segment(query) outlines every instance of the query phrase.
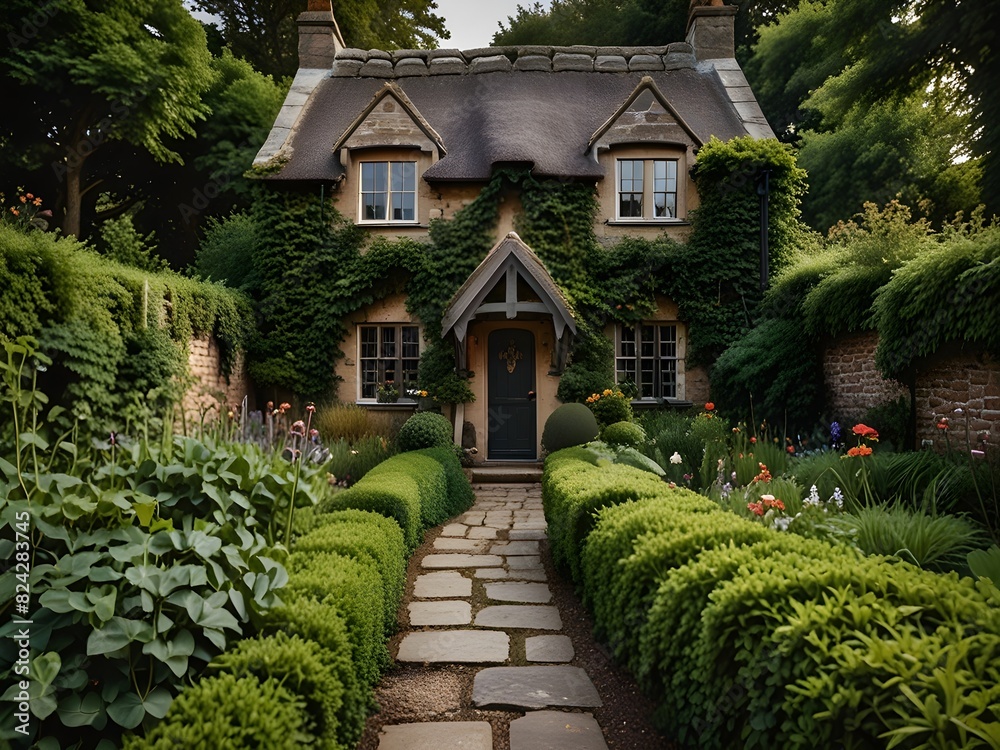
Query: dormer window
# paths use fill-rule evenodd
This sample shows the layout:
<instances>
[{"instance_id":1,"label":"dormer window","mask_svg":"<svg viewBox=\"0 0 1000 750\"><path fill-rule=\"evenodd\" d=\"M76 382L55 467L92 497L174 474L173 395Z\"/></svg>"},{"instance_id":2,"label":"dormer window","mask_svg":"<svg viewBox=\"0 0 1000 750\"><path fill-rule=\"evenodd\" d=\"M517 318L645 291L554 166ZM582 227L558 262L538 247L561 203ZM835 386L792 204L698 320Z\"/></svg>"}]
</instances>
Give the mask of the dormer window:
<instances>
[{"instance_id":1,"label":"dormer window","mask_svg":"<svg viewBox=\"0 0 1000 750\"><path fill-rule=\"evenodd\" d=\"M626 221L669 221L677 218L678 170L678 162L674 159L618 159L617 163L618 205L618 219Z\"/></svg>"},{"instance_id":2,"label":"dormer window","mask_svg":"<svg viewBox=\"0 0 1000 750\"><path fill-rule=\"evenodd\" d=\"M392 223L415 223L417 219L417 206L416 161L374 161L360 163L360 216L362 222Z\"/></svg>"}]
</instances>

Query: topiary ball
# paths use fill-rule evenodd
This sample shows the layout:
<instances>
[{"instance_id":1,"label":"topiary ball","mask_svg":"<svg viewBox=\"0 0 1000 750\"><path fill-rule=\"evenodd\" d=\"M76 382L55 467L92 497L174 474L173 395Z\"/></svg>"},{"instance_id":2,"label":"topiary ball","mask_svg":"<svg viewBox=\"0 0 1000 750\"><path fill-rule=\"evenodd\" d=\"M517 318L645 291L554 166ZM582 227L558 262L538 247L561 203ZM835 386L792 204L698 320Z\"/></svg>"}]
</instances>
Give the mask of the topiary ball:
<instances>
[{"instance_id":1,"label":"topiary ball","mask_svg":"<svg viewBox=\"0 0 1000 750\"><path fill-rule=\"evenodd\" d=\"M437 412L416 412L401 426L397 439L400 450L404 452L442 446L451 446L453 442L453 428L450 420Z\"/></svg>"},{"instance_id":2,"label":"topiary ball","mask_svg":"<svg viewBox=\"0 0 1000 750\"><path fill-rule=\"evenodd\" d=\"M575 403L568 403L560 406L549 416L543 428L542 441L542 447L546 452L551 453L564 448L584 444L597 438L599 431L598 423L592 411L585 404Z\"/></svg>"},{"instance_id":3,"label":"topiary ball","mask_svg":"<svg viewBox=\"0 0 1000 750\"><path fill-rule=\"evenodd\" d=\"M610 445L618 447L638 448L646 439L646 433L640 425L627 421L620 421L609 425L602 430L601 439Z\"/></svg>"}]
</instances>

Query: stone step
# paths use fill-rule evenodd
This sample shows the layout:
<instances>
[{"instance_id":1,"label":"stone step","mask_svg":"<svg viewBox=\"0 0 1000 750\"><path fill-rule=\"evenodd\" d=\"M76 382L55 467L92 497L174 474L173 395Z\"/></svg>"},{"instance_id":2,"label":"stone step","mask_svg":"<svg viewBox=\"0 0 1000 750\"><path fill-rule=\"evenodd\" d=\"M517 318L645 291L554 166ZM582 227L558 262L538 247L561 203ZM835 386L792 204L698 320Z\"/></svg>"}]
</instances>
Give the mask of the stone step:
<instances>
[{"instance_id":1,"label":"stone step","mask_svg":"<svg viewBox=\"0 0 1000 750\"><path fill-rule=\"evenodd\" d=\"M474 466L467 470L472 484L497 484L514 483L519 484L540 482L542 477L542 464L535 462L527 462L523 463L486 463Z\"/></svg>"},{"instance_id":2,"label":"stone step","mask_svg":"<svg viewBox=\"0 0 1000 750\"><path fill-rule=\"evenodd\" d=\"M591 708L601 707L602 702L594 685L583 669L571 666L528 666L524 667L487 667L476 674L473 686L473 704L479 708L514 708L533 709L574 707Z\"/></svg>"},{"instance_id":3,"label":"stone step","mask_svg":"<svg viewBox=\"0 0 1000 750\"><path fill-rule=\"evenodd\" d=\"M454 750L492 750L492 728L488 722L432 722L383 726L377 750L440 750L445 747Z\"/></svg>"},{"instance_id":4,"label":"stone step","mask_svg":"<svg viewBox=\"0 0 1000 750\"><path fill-rule=\"evenodd\" d=\"M482 664L506 662L509 658L510 638L508 634L498 631L476 630L447 630L445 631L421 631L408 633L400 643L397 660L401 662L434 664L451 663Z\"/></svg>"},{"instance_id":5,"label":"stone step","mask_svg":"<svg viewBox=\"0 0 1000 750\"><path fill-rule=\"evenodd\" d=\"M592 714L555 711L535 711L511 722L509 732L510 750L608 750L601 728Z\"/></svg>"}]
</instances>

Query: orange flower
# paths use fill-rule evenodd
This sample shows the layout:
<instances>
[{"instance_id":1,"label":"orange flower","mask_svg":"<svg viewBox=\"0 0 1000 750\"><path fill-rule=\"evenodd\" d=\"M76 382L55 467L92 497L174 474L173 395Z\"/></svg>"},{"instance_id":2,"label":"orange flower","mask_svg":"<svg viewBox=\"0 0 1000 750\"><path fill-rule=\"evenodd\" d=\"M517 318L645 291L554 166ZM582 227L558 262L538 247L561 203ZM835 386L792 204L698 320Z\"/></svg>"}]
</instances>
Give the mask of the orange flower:
<instances>
[{"instance_id":1,"label":"orange flower","mask_svg":"<svg viewBox=\"0 0 1000 750\"><path fill-rule=\"evenodd\" d=\"M764 516L764 510L763 503L759 502L757 503L748 503L746 508L758 516Z\"/></svg>"},{"instance_id":2,"label":"orange flower","mask_svg":"<svg viewBox=\"0 0 1000 750\"><path fill-rule=\"evenodd\" d=\"M853 433L865 439L868 439L876 441L878 440L878 433L875 429L863 424L859 423L852 428Z\"/></svg>"},{"instance_id":3,"label":"orange flower","mask_svg":"<svg viewBox=\"0 0 1000 750\"><path fill-rule=\"evenodd\" d=\"M757 438L752 436L750 439L750 443L752 444L756 444L757 440Z\"/></svg>"},{"instance_id":4,"label":"orange flower","mask_svg":"<svg viewBox=\"0 0 1000 750\"><path fill-rule=\"evenodd\" d=\"M795 452L795 447L792 445L788 445L786 451L790 454L794 454Z\"/></svg>"},{"instance_id":5,"label":"orange flower","mask_svg":"<svg viewBox=\"0 0 1000 750\"><path fill-rule=\"evenodd\" d=\"M872 454L872 449L868 446L863 445L859 446L853 447L848 450L847 455L851 457L860 457L867 456Z\"/></svg>"},{"instance_id":6,"label":"orange flower","mask_svg":"<svg viewBox=\"0 0 1000 750\"><path fill-rule=\"evenodd\" d=\"M715 407L714 402L707 402L704 407L706 411L713 411Z\"/></svg>"}]
</instances>

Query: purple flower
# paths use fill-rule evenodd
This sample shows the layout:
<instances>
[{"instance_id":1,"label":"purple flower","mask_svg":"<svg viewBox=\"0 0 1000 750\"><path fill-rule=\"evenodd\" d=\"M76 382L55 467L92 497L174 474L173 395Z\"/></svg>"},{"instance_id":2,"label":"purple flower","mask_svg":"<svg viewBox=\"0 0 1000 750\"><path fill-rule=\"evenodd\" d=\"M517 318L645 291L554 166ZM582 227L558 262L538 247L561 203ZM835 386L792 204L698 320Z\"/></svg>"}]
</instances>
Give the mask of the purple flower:
<instances>
[{"instance_id":1,"label":"purple flower","mask_svg":"<svg viewBox=\"0 0 1000 750\"><path fill-rule=\"evenodd\" d=\"M839 443L841 435L841 428L838 421L833 421L830 426L830 433L832 441L835 445Z\"/></svg>"}]
</instances>

